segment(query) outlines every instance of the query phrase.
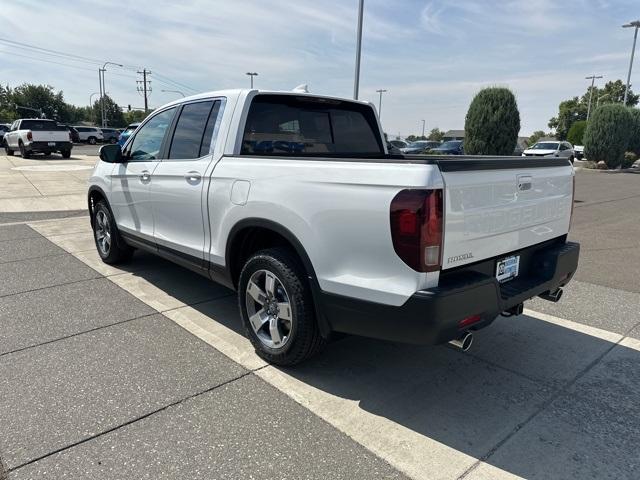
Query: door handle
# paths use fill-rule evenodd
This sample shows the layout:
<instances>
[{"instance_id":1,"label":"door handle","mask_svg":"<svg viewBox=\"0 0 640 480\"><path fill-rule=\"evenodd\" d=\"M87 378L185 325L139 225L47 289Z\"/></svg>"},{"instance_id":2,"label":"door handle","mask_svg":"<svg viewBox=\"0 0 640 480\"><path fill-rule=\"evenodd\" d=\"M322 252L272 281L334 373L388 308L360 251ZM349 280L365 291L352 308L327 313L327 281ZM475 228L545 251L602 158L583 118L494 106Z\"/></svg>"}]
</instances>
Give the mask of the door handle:
<instances>
[{"instance_id":1,"label":"door handle","mask_svg":"<svg viewBox=\"0 0 640 480\"><path fill-rule=\"evenodd\" d=\"M150 180L151 176L149 171L145 170L143 171L142 171L139 177L141 181L146 182Z\"/></svg>"},{"instance_id":2,"label":"door handle","mask_svg":"<svg viewBox=\"0 0 640 480\"><path fill-rule=\"evenodd\" d=\"M191 171L187 173L186 173L184 177L189 182L199 182L202 178L200 173L196 171Z\"/></svg>"}]
</instances>

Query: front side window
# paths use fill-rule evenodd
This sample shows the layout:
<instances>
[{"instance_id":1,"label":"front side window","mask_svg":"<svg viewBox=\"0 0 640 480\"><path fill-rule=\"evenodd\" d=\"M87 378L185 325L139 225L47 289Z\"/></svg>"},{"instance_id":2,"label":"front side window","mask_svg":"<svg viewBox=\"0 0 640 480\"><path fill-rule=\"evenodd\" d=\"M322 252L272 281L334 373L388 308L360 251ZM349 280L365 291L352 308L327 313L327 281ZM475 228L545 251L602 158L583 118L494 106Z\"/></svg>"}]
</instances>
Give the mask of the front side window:
<instances>
[{"instance_id":1,"label":"front side window","mask_svg":"<svg viewBox=\"0 0 640 480\"><path fill-rule=\"evenodd\" d=\"M247 155L284 155L359 156L382 155L384 151L379 137L377 124L372 109L363 104L313 97L302 97L290 95L258 95L253 99L248 115L243 138L241 153Z\"/></svg>"},{"instance_id":2,"label":"front side window","mask_svg":"<svg viewBox=\"0 0 640 480\"><path fill-rule=\"evenodd\" d=\"M129 161L151 161L159 158L160 152L165 134L171 123L176 110L175 107L159 113L146 122L137 133L133 139L126 155Z\"/></svg>"},{"instance_id":3,"label":"front side window","mask_svg":"<svg viewBox=\"0 0 640 480\"><path fill-rule=\"evenodd\" d=\"M202 149L205 141L205 133L210 115L212 114L213 101L200 102L187 104L183 107L176 125L168 157L170 159L196 159L203 155L208 154L208 143L206 149ZM212 136L209 133L209 144Z\"/></svg>"}]
</instances>

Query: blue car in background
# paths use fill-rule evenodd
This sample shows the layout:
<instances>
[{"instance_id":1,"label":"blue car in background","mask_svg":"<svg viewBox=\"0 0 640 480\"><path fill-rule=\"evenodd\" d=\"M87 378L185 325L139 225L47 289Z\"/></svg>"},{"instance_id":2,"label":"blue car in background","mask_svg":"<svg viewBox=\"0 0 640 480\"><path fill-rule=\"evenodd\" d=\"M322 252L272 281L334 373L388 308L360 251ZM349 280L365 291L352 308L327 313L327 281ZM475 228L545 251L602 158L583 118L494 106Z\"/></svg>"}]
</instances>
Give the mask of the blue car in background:
<instances>
[{"instance_id":1,"label":"blue car in background","mask_svg":"<svg viewBox=\"0 0 640 480\"><path fill-rule=\"evenodd\" d=\"M438 155L464 155L463 141L459 140L452 140L443 143L438 147L432 149L430 153Z\"/></svg>"},{"instance_id":2,"label":"blue car in background","mask_svg":"<svg viewBox=\"0 0 640 480\"><path fill-rule=\"evenodd\" d=\"M141 123L133 123L129 125L125 128L125 129L120 135L117 143L122 147L131 134L135 131L140 124Z\"/></svg>"}]
</instances>

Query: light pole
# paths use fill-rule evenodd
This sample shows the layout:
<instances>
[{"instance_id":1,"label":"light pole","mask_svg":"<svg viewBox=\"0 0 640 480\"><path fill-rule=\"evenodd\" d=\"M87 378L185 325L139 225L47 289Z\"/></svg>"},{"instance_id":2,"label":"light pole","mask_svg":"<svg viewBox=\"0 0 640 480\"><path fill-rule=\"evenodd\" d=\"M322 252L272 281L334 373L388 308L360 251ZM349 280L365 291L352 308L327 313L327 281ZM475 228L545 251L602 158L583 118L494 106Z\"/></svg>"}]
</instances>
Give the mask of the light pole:
<instances>
[{"instance_id":1,"label":"light pole","mask_svg":"<svg viewBox=\"0 0 640 480\"><path fill-rule=\"evenodd\" d=\"M106 114L104 107L104 96L106 93L106 89L105 78L104 74L106 71L106 66L111 65L118 66L122 68L123 66L122 64L118 64L113 62L105 62L102 67L99 71L99 76L101 80L100 87L101 96L100 97L101 115L101 119L102 127L107 127Z\"/></svg>"},{"instance_id":2,"label":"light pole","mask_svg":"<svg viewBox=\"0 0 640 480\"><path fill-rule=\"evenodd\" d=\"M380 119L381 117L381 110L382 94L388 91L385 89L379 89L375 91L378 93L379 93L379 102L378 115Z\"/></svg>"},{"instance_id":3,"label":"light pole","mask_svg":"<svg viewBox=\"0 0 640 480\"><path fill-rule=\"evenodd\" d=\"M594 85L595 79L600 79L604 77L602 76L590 75L592 76L585 77L585 79L591 80L591 86L588 105L587 120L588 121L590 116L590 112L592 100Z\"/></svg>"},{"instance_id":4,"label":"light pole","mask_svg":"<svg viewBox=\"0 0 640 480\"><path fill-rule=\"evenodd\" d=\"M162 89L161 92L170 93L176 93L180 95L184 98L186 96L181 91L175 90L168 90Z\"/></svg>"},{"instance_id":5,"label":"light pole","mask_svg":"<svg viewBox=\"0 0 640 480\"><path fill-rule=\"evenodd\" d=\"M424 119L420 121L422 121L422 138L424 141L425 137L425 121Z\"/></svg>"},{"instance_id":6,"label":"light pole","mask_svg":"<svg viewBox=\"0 0 640 480\"><path fill-rule=\"evenodd\" d=\"M252 90L254 86L254 76L258 76L258 73L256 72L247 72L246 75L250 76L251 81L250 85Z\"/></svg>"},{"instance_id":7,"label":"light pole","mask_svg":"<svg viewBox=\"0 0 640 480\"><path fill-rule=\"evenodd\" d=\"M354 89L354 99L357 101L359 92L360 70L361 51L362 39L363 14L364 4L364 0L359 0L358 19L357 33L356 56L355 66Z\"/></svg>"},{"instance_id":8,"label":"light pole","mask_svg":"<svg viewBox=\"0 0 640 480\"><path fill-rule=\"evenodd\" d=\"M628 94L630 86L630 80L633 64L635 50L638 33L638 29L640 26L640 19L635 21L631 22L622 26L624 28L628 28L633 27L635 28L633 44L631 55L629 68L623 103L625 107L627 104Z\"/></svg>"}]
</instances>

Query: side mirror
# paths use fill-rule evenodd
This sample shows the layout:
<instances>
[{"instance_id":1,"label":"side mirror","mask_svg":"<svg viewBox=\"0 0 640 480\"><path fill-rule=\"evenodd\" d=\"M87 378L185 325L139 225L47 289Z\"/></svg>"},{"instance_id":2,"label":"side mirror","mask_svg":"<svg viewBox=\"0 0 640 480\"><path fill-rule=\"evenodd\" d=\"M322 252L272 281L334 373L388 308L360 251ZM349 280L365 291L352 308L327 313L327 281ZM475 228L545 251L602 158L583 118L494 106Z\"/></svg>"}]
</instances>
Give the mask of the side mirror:
<instances>
[{"instance_id":1,"label":"side mirror","mask_svg":"<svg viewBox=\"0 0 640 480\"><path fill-rule=\"evenodd\" d=\"M104 145L99 149L99 156L101 160L107 163L124 163L124 157L120 145L116 144L110 144Z\"/></svg>"}]
</instances>

